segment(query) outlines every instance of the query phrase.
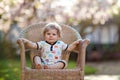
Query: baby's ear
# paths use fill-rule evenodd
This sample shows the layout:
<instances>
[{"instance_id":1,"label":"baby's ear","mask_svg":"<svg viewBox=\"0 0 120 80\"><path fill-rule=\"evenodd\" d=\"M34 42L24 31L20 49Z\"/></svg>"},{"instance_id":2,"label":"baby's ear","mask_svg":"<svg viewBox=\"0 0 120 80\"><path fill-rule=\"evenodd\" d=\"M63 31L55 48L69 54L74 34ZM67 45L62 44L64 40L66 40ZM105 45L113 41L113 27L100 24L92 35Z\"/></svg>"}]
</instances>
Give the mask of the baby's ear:
<instances>
[{"instance_id":1,"label":"baby's ear","mask_svg":"<svg viewBox=\"0 0 120 80\"><path fill-rule=\"evenodd\" d=\"M62 37L58 36L58 40L59 39Z\"/></svg>"},{"instance_id":2,"label":"baby's ear","mask_svg":"<svg viewBox=\"0 0 120 80\"><path fill-rule=\"evenodd\" d=\"M58 38L61 38L61 35L58 35Z\"/></svg>"}]
</instances>

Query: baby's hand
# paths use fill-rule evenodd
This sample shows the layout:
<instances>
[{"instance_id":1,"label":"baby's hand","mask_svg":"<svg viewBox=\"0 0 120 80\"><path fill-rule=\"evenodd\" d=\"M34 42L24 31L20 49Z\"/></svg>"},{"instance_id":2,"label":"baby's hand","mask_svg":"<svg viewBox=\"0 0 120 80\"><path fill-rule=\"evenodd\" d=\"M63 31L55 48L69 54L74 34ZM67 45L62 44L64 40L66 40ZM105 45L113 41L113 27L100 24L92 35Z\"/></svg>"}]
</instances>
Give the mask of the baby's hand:
<instances>
[{"instance_id":1,"label":"baby's hand","mask_svg":"<svg viewBox=\"0 0 120 80\"><path fill-rule=\"evenodd\" d=\"M26 40L23 38L18 38L17 41L18 44L22 41L25 43Z\"/></svg>"},{"instance_id":2,"label":"baby's hand","mask_svg":"<svg viewBox=\"0 0 120 80\"><path fill-rule=\"evenodd\" d=\"M71 44L70 44L67 50L70 51L74 50L77 46L81 43L82 39L80 39L75 41Z\"/></svg>"},{"instance_id":3,"label":"baby's hand","mask_svg":"<svg viewBox=\"0 0 120 80\"><path fill-rule=\"evenodd\" d=\"M17 41L18 44L21 40L24 44L25 45L25 49L26 48L36 49L37 47L36 43L33 42L24 38L19 38Z\"/></svg>"},{"instance_id":4,"label":"baby's hand","mask_svg":"<svg viewBox=\"0 0 120 80\"><path fill-rule=\"evenodd\" d=\"M23 41L24 44L26 44L31 42L33 42L24 38L19 38L17 41L17 42L22 41Z\"/></svg>"},{"instance_id":5,"label":"baby's hand","mask_svg":"<svg viewBox=\"0 0 120 80\"><path fill-rule=\"evenodd\" d=\"M76 40L78 41L73 42L73 45L77 45L81 43L80 42L83 40L81 39Z\"/></svg>"}]
</instances>

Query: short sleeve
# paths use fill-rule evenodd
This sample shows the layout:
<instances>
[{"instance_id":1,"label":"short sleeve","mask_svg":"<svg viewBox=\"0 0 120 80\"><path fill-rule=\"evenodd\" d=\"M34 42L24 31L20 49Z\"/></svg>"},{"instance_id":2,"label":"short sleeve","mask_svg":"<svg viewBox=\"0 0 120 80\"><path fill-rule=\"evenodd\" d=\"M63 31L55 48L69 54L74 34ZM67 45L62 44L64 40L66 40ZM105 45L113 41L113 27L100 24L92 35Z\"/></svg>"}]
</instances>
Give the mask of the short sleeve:
<instances>
[{"instance_id":1,"label":"short sleeve","mask_svg":"<svg viewBox=\"0 0 120 80\"><path fill-rule=\"evenodd\" d=\"M41 49L44 45L44 41L41 41L36 43L37 45L37 49Z\"/></svg>"},{"instance_id":2,"label":"short sleeve","mask_svg":"<svg viewBox=\"0 0 120 80\"><path fill-rule=\"evenodd\" d=\"M67 44L62 41L61 42L62 50L67 50L68 46L68 44Z\"/></svg>"}]
</instances>

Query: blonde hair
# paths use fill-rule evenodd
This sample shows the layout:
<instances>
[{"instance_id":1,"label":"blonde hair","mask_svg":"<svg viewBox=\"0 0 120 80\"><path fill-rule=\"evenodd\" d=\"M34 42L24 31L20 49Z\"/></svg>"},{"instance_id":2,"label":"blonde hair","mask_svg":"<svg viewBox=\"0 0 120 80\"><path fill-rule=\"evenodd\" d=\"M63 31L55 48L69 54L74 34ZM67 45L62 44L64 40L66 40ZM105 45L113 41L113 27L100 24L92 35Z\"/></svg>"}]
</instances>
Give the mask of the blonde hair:
<instances>
[{"instance_id":1,"label":"blonde hair","mask_svg":"<svg viewBox=\"0 0 120 80\"><path fill-rule=\"evenodd\" d=\"M56 23L49 23L47 24L46 24L43 30L43 35L44 37L45 33L51 29L53 29L57 30L57 34L58 34L60 38L62 36L61 31L62 30L60 25Z\"/></svg>"}]
</instances>

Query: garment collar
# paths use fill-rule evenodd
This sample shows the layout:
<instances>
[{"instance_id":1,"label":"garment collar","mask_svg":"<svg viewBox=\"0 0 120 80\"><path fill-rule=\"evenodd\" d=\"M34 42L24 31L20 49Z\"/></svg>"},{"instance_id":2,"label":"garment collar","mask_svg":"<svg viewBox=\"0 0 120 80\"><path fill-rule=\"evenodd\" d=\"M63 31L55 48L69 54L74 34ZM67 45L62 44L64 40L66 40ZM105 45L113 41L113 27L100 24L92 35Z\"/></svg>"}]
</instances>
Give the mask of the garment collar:
<instances>
[{"instance_id":1,"label":"garment collar","mask_svg":"<svg viewBox=\"0 0 120 80\"><path fill-rule=\"evenodd\" d=\"M52 44L47 41L44 41L47 43L51 45L53 45L57 43L57 41Z\"/></svg>"}]
</instances>

